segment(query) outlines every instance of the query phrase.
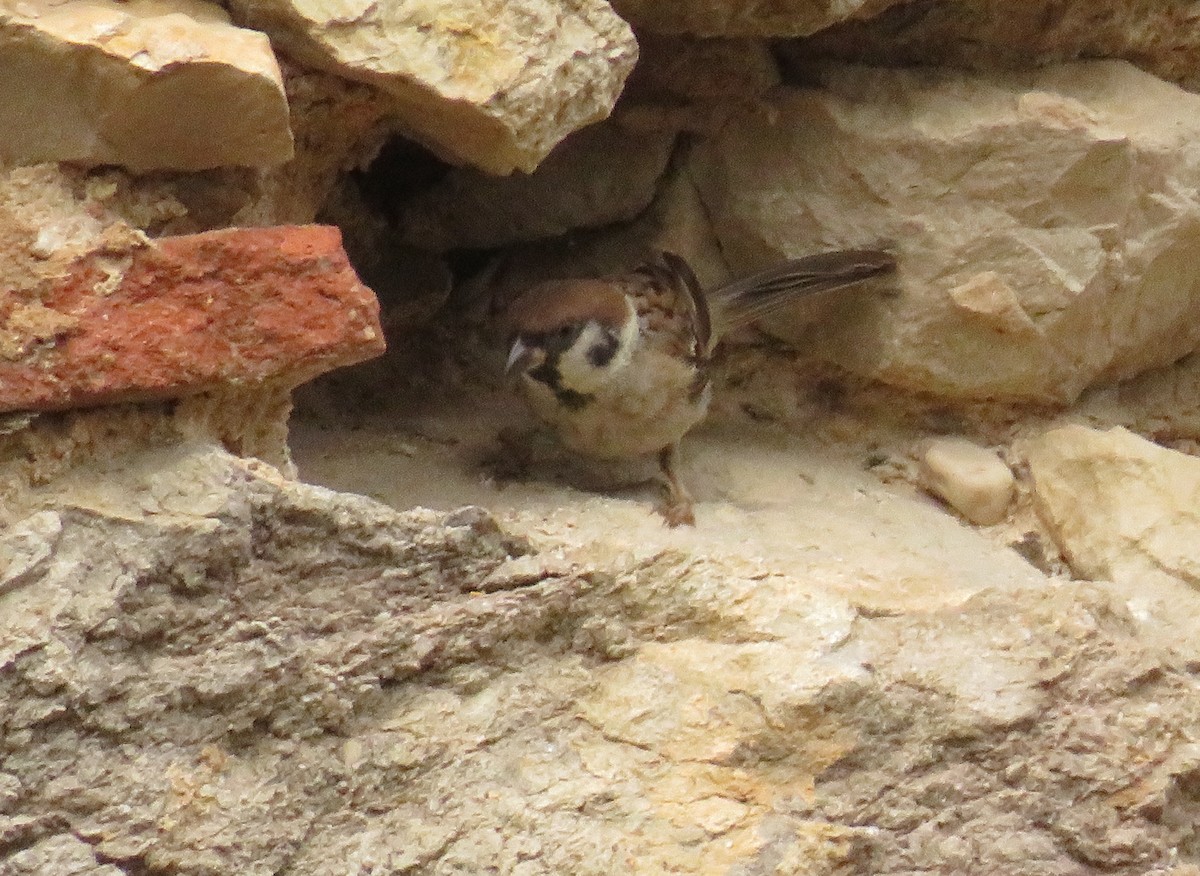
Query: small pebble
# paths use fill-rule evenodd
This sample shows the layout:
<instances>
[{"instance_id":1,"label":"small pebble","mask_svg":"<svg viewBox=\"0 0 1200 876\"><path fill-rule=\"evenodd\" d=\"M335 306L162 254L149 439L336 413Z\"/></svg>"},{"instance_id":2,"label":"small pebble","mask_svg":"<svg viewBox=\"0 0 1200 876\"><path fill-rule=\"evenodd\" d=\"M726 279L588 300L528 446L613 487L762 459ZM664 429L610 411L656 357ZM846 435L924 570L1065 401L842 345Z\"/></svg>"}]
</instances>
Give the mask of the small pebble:
<instances>
[{"instance_id":1,"label":"small pebble","mask_svg":"<svg viewBox=\"0 0 1200 876\"><path fill-rule=\"evenodd\" d=\"M1015 480L1011 471L995 452L958 437L939 437L927 441L920 456L920 478L923 487L947 503L969 521L979 525L992 525L1004 519L1014 496Z\"/></svg>"}]
</instances>

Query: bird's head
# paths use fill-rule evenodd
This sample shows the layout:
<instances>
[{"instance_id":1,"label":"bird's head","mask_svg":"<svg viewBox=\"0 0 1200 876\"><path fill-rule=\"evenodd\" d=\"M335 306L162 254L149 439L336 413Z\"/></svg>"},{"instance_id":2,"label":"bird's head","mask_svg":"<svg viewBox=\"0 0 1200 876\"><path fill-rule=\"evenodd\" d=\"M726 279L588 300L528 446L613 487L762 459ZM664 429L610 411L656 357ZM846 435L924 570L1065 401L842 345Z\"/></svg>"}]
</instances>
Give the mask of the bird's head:
<instances>
[{"instance_id":1,"label":"bird's head","mask_svg":"<svg viewBox=\"0 0 1200 876\"><path fill-rule=\"evenodd\" d=\"M510 343L506 372L544 383L556 392L591 393L629 362L638 333L637 316L632 304L616 285L606 280L565 280L545 283L532 287L514 302L507 315Z\"/></svg>"}]
</instances>

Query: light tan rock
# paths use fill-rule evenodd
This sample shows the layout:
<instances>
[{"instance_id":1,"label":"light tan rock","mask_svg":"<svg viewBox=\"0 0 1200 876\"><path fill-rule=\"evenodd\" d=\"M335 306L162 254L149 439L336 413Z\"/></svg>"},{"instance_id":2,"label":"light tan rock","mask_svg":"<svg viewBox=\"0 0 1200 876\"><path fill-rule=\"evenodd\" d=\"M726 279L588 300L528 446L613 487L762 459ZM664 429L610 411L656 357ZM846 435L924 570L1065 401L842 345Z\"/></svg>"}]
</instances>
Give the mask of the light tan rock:
<instances>
[{"instance_id":1,"label":"light tan rock","mask_svg":"<svg viewBox=\"0 0 1200 876\"><path fill-rule=\"evenodd\" d=\"M683 551L600 556L588 565L511 537L483 510L399 512L369 500L296 483L201 444L114 457L43 485L23 521L0 532L0 554L35 558L18 581L0 592L0 694L5 702L0 822L22 873L107 873L100 865L200 874L339 876L348 872L569 874L754 872L833 873L949 870L1029 876L1078 871L1085 860L1122 876L1167 869L1194 832L1191 798L1183 791L1199 765L1200 695L1186 667L1170 659L1098 587L1050 585L1030 571L1030 587L983 591L963 603L886 616L859 614L838 598L778 572L743 578Z\"/></svg>"},{"instance_id":2,"label":"light tan rock","mask_svg":"<svg viewBox=\"0 0 1200 876\"><path fill-rule=\"evenodd\" d=\"M1200 99L1119 61L1056 66L1032 72L975 76L943 71L880 70L832 66L821 68L821 88L778 90L764 111L739 115L695 154L692 171L734 272L826 247L890 242L900 255L899 297L858 296L814 339L782 316L769 324L781 335L814 343L822 354L859 373L907 388L957 397L1070 401L1092 382L1119 379L1178 359L1200 343L1200 198Z\"/></svg>"},{"instance_id":3,"label":"light tan rock","mask_svg":"<svg viewBox=\"0 0 1200 876\"><path fill-rule=\"evenodd\" d=\"M64 833L46 837L8 857L6 861L6 871L14 876L34 876L52 873L58 876L121 876L123 871L116 866L101 863L97 858L92 846L70 833Z\"/></svg>"},{"instance_id":4,"label":"light tan rock","mask_svg":"<svg viewBox=\"0 0 1200 876\"><path fill-rule=\"evenodd\" d=\"M570 231L631 220L650 205L671 154L676 132L668 130L634 132L610 121L577 132L561 143L532 174L515 173L506 177L495 177L470 168L452 170L444 179L404 203L398 221L402 237L410 244L439 251L454 248L490 248L521 241L558 236Z\"/></svg>"},{"instance_id":5,"label":"light tan rock","mask_svg":"<svg viewBox=\"0 0 1200 876\"><path fill-rule=\"evenodd\" d=\"M5 86L0 89L0 158L13 164L58 161L121 165L137 172L165 169L196 170L230 165L261 166L278 164L292 158L293 146L279 67L265 35L232 26L219 6L194 0L89 0L75 3L62 0L9 0L0 6L0 68L5 71Z\"/></svg>"},{"instance_id":6,"label":"light tan rock","mask_svg":"<svg viewBox=\"0 0 1200 876\"><path fill-rule=\"evenodd\" d=\"M613 0L613 7L639 30L675 34L684 33L704 37L750 37L806 36L848 18L871 16L899 0L848 0L838 3L807 0L786 0L770 3L746 3L737 0Z\"/></svg>"},{"instance_id":7,"label":"light tan rock","mask_svg":"<svg viewBox=\"0 0 1200 876\"><path fill-rule=\"evenodd\" d=\"M1003 520L1015 494L1015 480L1009 467L991 450L980 446L964 438L950 437L938 437L928 441L922 449L920 456L920 477L925 488L942 499L971 522L981 525L991 525Z\"/></svg>"},{"instance_id":8,"label":"light tan rock","mask_svg":"<svg viewBox=\"0 0 1200 876\"><path fill-rule=\"evenodd\" d=\"M1169 577L1200 588L1200 459L1156 445L1120 427L1103 432L1074 424L1049 431L1030 443L1026 451L1034 486L1036 508L1078 577L1138 583Z\"/></svg>"},{"instance_id":9,"label":"light tan rock","mask_svg":"<svg viewBox=\"0 0 1200 876\"><path fill-rule=\"evenodd\" d=\"M495 174L532 170L567 134L608 115L636 58L637 48L630 28L601 0L523 0L519 2L458 3L451 0L369 3L358 0L312 3L283 0L237 0L231 5L239 23L267 32L282 49L304 63L383 89L397 99L400 121L409 134L456 163L468 163Z\"/></svg>"}]
</instances>

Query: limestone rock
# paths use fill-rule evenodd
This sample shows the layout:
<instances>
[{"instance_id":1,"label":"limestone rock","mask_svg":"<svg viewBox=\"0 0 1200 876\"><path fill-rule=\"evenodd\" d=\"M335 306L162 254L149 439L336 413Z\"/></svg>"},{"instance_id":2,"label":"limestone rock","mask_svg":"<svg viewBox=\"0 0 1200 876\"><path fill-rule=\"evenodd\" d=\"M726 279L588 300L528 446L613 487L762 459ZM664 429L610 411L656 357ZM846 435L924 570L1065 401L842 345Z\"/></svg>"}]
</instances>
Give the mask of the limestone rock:
<instances>
[{"instance_id":1,"label":"limestone rock","mask_svg":"<svg viewBox=\"0 0 1200 876\"><path fill-rule=\"evenodd\" d=\"M663 555L585 567L527 548L480 510L399 513L368 500L286 481L265 467L194 445L126 456L55 479L27 501L25 521L0 532L5 555L29 558L19 579L0 591L0 756L0 831L21 862L87 863L87 854L125 871L342 874L347 871L579 873L754 871L895 874L944 868L1034 876L1099 867L1127 876L1170 865L1195 831L1195 803L1185 790L1195 781L1200 708L1193 680L1095 587L1070 584L981 593L960 606L899 617L862 617L780 574L746 582L736 595L695 557Z\"/></svg>"},{"instance_id":2,"label":"limestone rock","mask_svg":"<svg viewBox=\"0 0 1200 876\"><path fill-rule=\"evenodd\" d=\"M803 64L815 57L837 58L883 66L942 65L975 69L1040 65L1083 58L1123 58L1160 77L1194 90L1200 82L1200 48L1193 34L1200 17L1191 0L1162 0L1150 3L1128 0L1098 4L1082 0L1044 0L1016 3L1011 0L972 0L959 3L933 3L920 6L920 15L904 4L894 5L874 19L846 21L808 39L781 46L781 53Z\"/></svg>"},{"instance_id":3,"label":"limestone rock","mask_svg":"<svg viewBox=\"0 0 1200 876\"><path fill-rule=\"evenodd\" d=\"M920 472L924 486L947 503L971 522L981 525L995 524L1004 518L1015 494L1015 480L1010 469L994 452L963 438L941 437L928 440L920 455Z\"/></svg>"},{"instance_id":4,"label":"limestone rock","mask_svg":"<svg viewBox=\"0 0 1200 876\"><path fill-rule=\"evenodd\" d=\"M1165 575L1200 588L1200 459L1156 445L1120 427L1102 432L1082 426L1066 426L1051 431L1032 442L1027 450L1037 509L1078 576L1094 579L1139 582Z\"/></svg>"},{"instance_id":5,"label":"limestone rock","mask_svg":"<svg viewBox=\"0 0 1200 876\"><path fill-rule=\"evenodd\" d=\"M870 16L894 4L898 0L851 0L841 3L815 3L810 0L787 0L771 3L745 3L738 0L613 0L613 7L638 29L654 33L687 34L704 37L772 37L808 35L846 19Z\"/></svg>"},{"instance_id":6,"label":"limestone rock","mask_svg":"<svg viewBox=\"0 0 1200 876\"><path fill-rule=\"evenodd\" d=\"M780 74L768 42L761 39L707 39L639 33L639 59L618 104L618 115L624 124L652 130L665 128L692 131L708 134L714 133L728 116L739 108L754 103L779 82Z\"/></svg>"},{"instance_id":7,"label":"limestone rock","mask_svg":"<svg viewBox=\"0 0 1200 876\"><path fill-rule=\"evenodd\" d=\"M1081 397L1079 409L1100 422L1122 425L1139 434L1148 435L1157 440L1200 440L1200 355L1192 354L1166 368L1154 370L1117 385L1097 388Z\"/></svg>"},{"instance_id":8,"label":"limestone rock","mask_svg":"<svg viewBox=\"0 0 1200 876\"><path fill-rule=\"evenodd\" d=\"M521 241L558 236L573 230L632 220L649 205L670 158L675 137L675 131L634 132L611 122L581 130L558 145L540 166L529 175L519 173L499 178L471 169L452 170L443 180L404 203L399 218L402 237L410 244L436 250L456 248L490 248Z\"/></svg>"},{"instance_id":9,"label":"limestone rock","mask_svg":"<svg viewBox=\"0 0 1200 876\"><path fill-rule=\"evenodd\" d=\"M377 304L371 291L360 283L345 258L336 229L319 226L267 229L235 229L151 242L135 234L117 237L70 263L63 276L0 299L0 411L60 409L125 401L182 397L224 385L260 384L273 381L292 386L330 369L377 355L383 347Z\"/></svg>"},{"instance_id":10,"label":"limestone rock","mask_svg":"<svg viewBox=\"0 0 1200 876\"><path fill-rule=\"evenodd\" d=\"M0 10L0 63L8 83L0 97L0 159L14 163L58 161L121 165L135 172L165 169L196 170L230 165L261 166L278 164L292 157L293 145L279 68L265 35L233 26L217 5L192 0L95 0L83 4L54 0L4 3Z\"/></svg>"},{"instance_id":11,"label":"limestone rock","mask_svg":"<svg viewBox=\"0 0 1200 876\"><path fill-rule=\"evenodd\" d=\"M446 0L379 4L343 1L320 4L297 3L292 0L237 0L231 5L239 23L268 32L277 45L301 62L356 81L367 82L395 96L402 126L415 138L457 163L468 163L495 174L532 170L566 134L608 115L637 56L636 44L627 25L601 0L523 0L519 3L462 4Z\"/></svg>"},{"instance_id":12,"label":"limestone rock","mask_svg":"<svg viewBox=\"0 0 1200 876\"><path fill-rule=\"evenodd\" d=\"M78 838L68 834L56 834L41 840L9 857L5 863L6 871L14 876L41 876L48 873L57 876L122 876L123 871L114 865L99 863L91 846Z\"/></svg>"},{"instance_id":13,"label":"limestone rock","mask_svg":"<svg viewBox=\"0 0 1200 876\"><path fill-rule=\"evenodd\" d=\"M765 111L731 119L720 137L698 149L691 169L735 272L830 246L891 243L899 253L901 295L885 299L859 295L816 337L802 335L824 355L859 373L907 388L955 397L1071 401L1090 383L1123 378L1178 359L1200 343L1200 165L1200 99L1121 62L1096 62L982 77L941 71L881 70L832 66L821 68L821 88L780 90ZM803 333L783 316L769 324L782 335L798 340Z\"/></svg>"}]
</instances>

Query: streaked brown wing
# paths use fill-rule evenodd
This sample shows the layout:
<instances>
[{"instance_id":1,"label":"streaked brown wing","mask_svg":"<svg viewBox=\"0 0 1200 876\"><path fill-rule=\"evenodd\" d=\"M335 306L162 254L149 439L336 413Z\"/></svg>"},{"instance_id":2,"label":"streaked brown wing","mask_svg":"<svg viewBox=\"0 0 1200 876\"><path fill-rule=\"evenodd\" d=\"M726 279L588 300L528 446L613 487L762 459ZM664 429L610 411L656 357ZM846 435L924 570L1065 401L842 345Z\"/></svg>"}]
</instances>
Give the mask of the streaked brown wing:
<instances>
[{"instance_id":1,"label":"streaked brown wing","mask_svg":"<svg viewBox=\"0 0 1200 876\"><path fill-rule=\"evenodd\" d=\"M712 334L712 320L707 301L696 277L686 260L672 252L662 250L658 259L647 262L637 269L636 273L648 283L639 296L638 311L651 329L664 336L670 335L679 355L687 355L699 363L707 360Z\"/></svg>"}]
</instances>

